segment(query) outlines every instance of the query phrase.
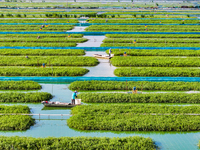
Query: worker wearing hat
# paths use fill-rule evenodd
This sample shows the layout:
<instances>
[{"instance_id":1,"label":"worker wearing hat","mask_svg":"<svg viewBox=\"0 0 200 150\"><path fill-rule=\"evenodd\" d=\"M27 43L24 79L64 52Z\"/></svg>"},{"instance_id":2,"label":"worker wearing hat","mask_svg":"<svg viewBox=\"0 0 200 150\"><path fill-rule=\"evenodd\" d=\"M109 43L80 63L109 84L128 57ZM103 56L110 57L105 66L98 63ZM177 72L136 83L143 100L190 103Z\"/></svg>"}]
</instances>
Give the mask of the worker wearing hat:
<instances>
[{"instance_id":1,"label":"worker wearing hat","mask_svg":"<svg viewBox=\"0 0 200 150\"><path fill-rule=\"evenodd\" d=\"M72 95L72 97L71 101L72 105L75 105L75 98L77 97L77 93L79 92L75 91L74 92Z\"/></svg>"}]
</instances>

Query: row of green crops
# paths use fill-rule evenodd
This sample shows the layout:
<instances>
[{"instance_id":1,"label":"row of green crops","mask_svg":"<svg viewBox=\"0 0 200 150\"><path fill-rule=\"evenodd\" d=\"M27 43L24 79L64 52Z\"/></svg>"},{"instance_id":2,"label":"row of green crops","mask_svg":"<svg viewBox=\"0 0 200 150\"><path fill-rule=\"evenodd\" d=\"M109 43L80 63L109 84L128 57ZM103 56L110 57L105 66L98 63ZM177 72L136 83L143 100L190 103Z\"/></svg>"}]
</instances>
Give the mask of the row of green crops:
<instances>
[{"instance_id":1,"label":"row of green crops","mask_svg":"<svg viewBox=\"0 0 200 150\"><path fill-rule=\"evenodd\" d=\"M178 68L170 67L122 67L124 68L119 68L115 69L114 74L117 76L123 77L142 76L147 76L152 77L150 76L163 77L167 76L172 77L200 77L200 69L198 68L192 68L182 67L184 68L176 67Z\"/></svg>"},{"instance_id":2,"label":"row of green crops","mask_svg":"<svg viewBox=\"0 0 200 150\"><path fill-rule=\"evenodd\" d=\"M79 23L78 19L1 19L1 23L44 23L44 25L50 23Z\"/></svg>"},{"instance_id":3,"label":"row of green crops","mask_svg":"<svg viewBox=\"0 0 200 150\"><path fill-rule=\"evenodd\" d=\"M78 44L75 43L82 43L87 41L88 39L84 38L80 38L84 35L80 34L73 34L75 35L66 34L58 35L60 34L54 35L56 34L51 35L47 34L41 36L38 34L34 35L24 34L20 35L8 34L4 35L6 36L1 36L0 34L0 46L7 46L11 47L18 46L37 47L74 47ZM40 38L36 38L39 36L40 36ZM72 35L72 39L71 37Z\"/></svg>"},{"instance_id":4,"label":"row of green crops","mask_svg":"<svg viewBox=\"0 0 200 150\"><path fill-rule=\"evenodd\" d=\"M100 32L107 31L116 31L133 32L144 32L142 31L149 32L182 32L199 32L200 30L198 25L165 25L147 25L149 26L141 25L91 25L84 30L89 31L102 31Z\"/></svg>"},{"instance_id":5,"label":"row of green crops","mask_svg":"<svg viewBox=\"0 0 200 150\"><path fill-rule=\"evenodd\" d=\"M64 18L79 18L83 17L94 18L113 18L117 19L121 18L125 19L129 18L133 19L148 18L153 18L151 19L158 18L164 18L168 19L177 18L181 18L182 20L186 18L194 18L198 18L193 16L191 17L190 16L190 15L173 15L168 16L164 15L156 15L150 14L150 15L126 14L116 14L118 15L111 14L113 15L105 14L62 14L50 13L44 14L43 12L39 14L40 13L34 14L26 14L26 12L24 12L20 14L13 13L9 13L5 14L4 12L0 12L0 18L34 18ZM80 11L79 13L81 13Z\"/></svg>"},{"instance_id":6,"label":"row of green crops","mask_svg":"<svg viewBox=\"0 0 200 150\"><path fill-rule=\"evenodd\" d=\"M57 14L62 14L60 15L65 14L96 14L96 12L80 12L76 11L75 13L75 11L69 12L56 12L58 11L52 13L56 15ZM31 11L32 12L26 12L26 14L49 14L49 12L37 12L39 11L35 12ZM12 14L22 14L25 12L12 12ZM9 12L4 12L5 14L9 14ZM0 13L2 13L1 11Z\"/></svg>"},{"instance_id":7,"label":"row of green crops","mask_svg":"<svg viewBox=\"0 0 200 150\"><path fill-rule=\"evenodd\" d=\"M95 115L95 113L99 115L104 114L112 115L114 112L116 115L120 114L125 114L130 115L139 114L154 115L158 114L163 115L167 115L171 114L171 115L175 114L179 115L178 114L186 115L199 114L200 112L199 106L198 105L188 106L174 106L160 105L156 105L138 104L99 104L99 106L97 105L82 105L72 109L72 114L75 116L81 114L85 115L88 113L92 113L90 114ZM114 114L113 115L114 116L115 116Z\"/></svg>"},{"instance_id":8,"label":"row of green crops","mask_svg":"<svg viewBox=\"0 0 200 150\"><path fill-rule=\"evenodd\" d=\"M0 18L10 18L8 19L12 18L16 18L18 19L23 18L21 19L28 18L40 18L38 19L42 18L46 18L44 19L49 18L53 18L57 19L57 18L59 19L64 18L62 19L66 18L64 19L73 18L78 18L88 16L89 16L91 15L87 15L71 14L51 14L53 13L45 14L25 14L27 13L21 14L8 14L0 13ZM92 15L92 16L96 16L97 15Z\"/></svg>"},{"instance_id":9,"label":"row of green crops","mask_svg":"<svg viewBox=\"0 0 200 150\"><path fill-rule=\"evenodd\" d=\"M8 131L15 130L26 130L30 128L30 126L34 125L34 121L35 122L33 118L31 116L17 115L1 115L0 118L0 130L10 130Z\"/></svg>"},{"instance_id":10,"label":"row of green crops","mask_svg":"<svg viewBox=\"0 0 200 150\"><path fill-rule=\"evenodd\" d=\"M25 130L30 128L34 123L34 119L32 117L23 115L8 115L10 114L14 114L18 113L29 114L30 112L30 108L27 106L18 105L14 105L10 106L0 105L0 130Z\"/></svg>"},{"instance_id":11,"label":"row of green crops","mask_svg":"<svg viewBox=\"0 0 200 150\"><path fill-rule=\"evenodd\" d=\"M101 47L157 47L159 49L161 47L200 47L200 44L198 43L134 43L134 41L131 45L131 43L105 43L101 44Z\"/></svg>"},{"instance_id":12,"label":"row of green crops","mask_svg":"<svg viewBox=\"0 0 200 150\"><path fill-rule=\"evenodd\" d=\"M0 12L0 18L72 18L89 17L95 17L100 16L95 14L97 13L93 12L52 12L54 13L50 12L11 12L13 13L7 12Z\"/></svg>"},{"instance_id":13,"label":"row of green crops","mask_svg":"<svg viewBox=\"0 0 200 150\"><path fill-rule=\"evenodd\" d=\"M9 42L15 44L13 43L23 42L27 43L25 42L31 43L29 42L34 43L40 43L44 44L49 43L61 43L59 44L66 43L82 43L87 41L89 39L83 38L53 38L45 37L37 39L36 37L34 38L24 37L18 38L16 39L15 37L11 38L12 37L8 37L4 38L0 38L0 44L8 42L9 44Z\"/></svg>"},{"instance_id":14,"label":"row of green crops","mask_svg":"<svg viewBox=\"0 0 200 150\"><path fill-rule=\"evenodd\" d=\"M66 50L58 49L45 49L47 50L39 49L0 49L0 55L13 56L27 55L30 56L78 56L85 55L85 51L83 50L73 49L75 50L71 49L64 49Z\"/></svg>"},{"instance_id":15,"label":"row of green crops","mask_svg":"<svg viewBox=\"0 0 200 150\"><path fill-rule=\"evenodd\" d=\"M118 38L107 38L102 41L105 43L134 43L134 39L136 43L166 43L168 44L171 43L198 43L199 45L200 41L200 40L196 38L174 38L176 39L170 38L161 38L163 39L155 38L122 38L124 39Z\"/></svg>"},{"instance_id":16,"label":"row of green crops","mask_svg":"<svg viewBox=\"0 0 200 150\"><path fill-rule=\"evenodd\" d=\"M0 90L38 90L42 88L41 85L36 82L32 81L0 81Z\"/></svg>"},{"instance_id":17,"label":"row of green crops","mask_svg":"<svg viewBox=\"0 0 200 150\"><path fill-rule=\"evenodd\" d=\"M108 11L110 12L105 12L102 14L109 14L107 15L114 14L132 14L130 15L135 14L151 14L155 15L157 14L161 15L160 14L164 15L185 14L200 14L200 13L196 12L191 12L193 11L187 12L167 12L169 11L163 12L156 11L150 12L152 11L146 12L142 11L140 12L136 11L138 12L129 12L131 11L126 12L122 11L124 12L114 11L116 12ZM96 10L93 12L83 11L79 11L63 12L53 12L54 15L59 14L85 14L85 15L88 14L97 14L98 11ZM49 14L49 12L35 12L31 11L33 12L26 12L26 14ZM24 12L12 12L12 14L24 14ZM10 12L5 12L3 13L7 14Z\"/></svg>"},{"instance_id":18,"label":"row of green crops","mask_svg":"<svg viewBox=\"0 0 200 150\"><path fill-rule=\"evenodd\" d=\"M140 12L106 12L103 14L155 14L153 15L158 14L168 15L181 14L200 14L199 12L186 12L188 13L184 12L185 13L181 12L166 12L168 11L164 12L155 11L151 12L146 12L142 11Z\"/></svg>"},{"instance_id":19,"label":"row of green crops","mask_svg":"<svg viewBox=\"0 0 200 150\"><path fill-rule=\"evenodd\" d=\"M200 116L196 115L188 115L193 113L199 114L199 106L165 106L143 105L112 104L110 105L85 105L74 107L72 111L73 116L68 119L67 123L69 127L82 130L102 130L123 131L199 131L200 129L199 122Z\"/></svg>"},{"instance_id":20,"label":"row of green crops","mask_svg":"<svg viewBox=\"0 0 200 150\"><path fill-rule=\"evenodd\" d=\"M196 38L200 38L200 34L106 34L106 37L111 38L194 38L192 39Z\"/></svg>"},{"instance_id":21,"label":"row of green crops","mask_svg":"<svg viewBox=\"0 0 200 150\"><path fill-rule=\"evenodd\" d=\"M0 114L10 114L8 113L12 114L15 113L20 114L18 113L22 114L20 113L29 114L30 112L30 108L28 106L18 105L7 106L5 105L0 105Z\"/></svg>"},{"instance_id":22,"label":"row of green crops","mask_svg":"<svg viewBox=\"0 0 200 150\"><path fill-rule=\"evenodd\" d=\"M31 11L32 12L12 12L13 15L14 14L25 14L23 13L30 14L40 14L38 15L43 14L52 14L56 16L56 14L62 14L60 15L65 14L81 14L79 15L84 14L84 15L91 14L95 14L98 12L80 12L76 11L66 12L57 12L59 11L53 12L37 12L39 11L35 12ZM11 12L4 12L5 15L6 14L10 14ZM0 12L0 13L4 13L2 12Z\"/></svg>"},{"instance_id":23,"label":"row of green crops","mask_svg":"<svg viewBox=\"0 0 200 150\"><path fill-rule=\"evenodd\" d=\"M159 93L141 94L134 94L116 93L80 93L79 96L83 102L94 103L200 103L199 96L200 98L200 94L198 93L189 94L183 93Z\"/></svg>"},{"instance_id":24,"label":"row of green crops","mask_svg":"<svg viewBox=\"0 0 200 150\"><path fill-rule=\"evenodd\" d=\"M49 93L45 92L41 92L27 93L20 93L12 92L10 93L0 93L0 102L6 102L6 103L10 102L25 103L35 103L43 101L47 101L51 99L52 98L54 97Z\"/></svg>"},{"instance_id":25,"label":"row of green crops","mask_svg":"<svg viewBox=\"0 0 200 150\"><path fill-rule=\"evenodd\" d=\"M49 66L86 66L94 66L98 64L99 63L97 59L93 57L84 56L86 57L78 56L31 56L27 58L22 56L14 56L16 57L10 56L0 56L0 66L40 66L44 63Z\"/></svg>"},{"instance_id":26,"label":"row of green crops","mask_svg":"<svg viewBox=\"0 0 200 150\"><path fill-rule=\"evenodd\" d=\"M125 51L126 53L127 54L131 56L200 56L200 51L196 50L158 50L160 49L156 50L144 50L128 49L112 49L112 54L116 55L114 56L119 56L124 54ZM107 50L106 52L108 55L109 51L109 50ZM1 49L0 52L1 54Z\"/></svg>"},{"instance_id":27,"label":"row of green crops","mask_svg":"<svg viewBox=\"0 0 200 150\"><path fill-rule=\"evenodd\" d=\"M106 14L108 15L104 14L97 14L95 18L96 19L100 20L99 19L103 20L102 19L102 18L111 19L111 18L114 19L128 19L126 20L131 19L154 19L158 18L157 19L163 18L161 20L164 18L167 19L180 18L180 20L182 20L190 18L196 18L198 17L187 15L172 15L174 16L170 15L171 16L163 15L151 15L153 14L148 15L128 14L117 14L113 15L115 14L110 15ZM92 18L94 19L94 17L89 17ZM88 18L87 22L89 20Z\"/></svg>"},{"instance_id":28,"label":"row of green crops","mask_svg":"<svg viewBox=\"0 0 200 150\"><path fill-rule=\"evenodd\" d=\"M150 138L146 138L137 136L131 137L124 137L120 138L116 137L112 138L104 137L61 137L57 138L53 137L43 138L21 137L10 137L0 136L0 149L22 149L31 150L35 149L39 150L48 149L55 149L59 150L64 149L72 150L77 149L86 149L90 150L97 149L109 149L107 150L116 149L116 150L123 149L127 149L136 150L140 149L147 150L154 150L156 147L154 141Z\"/></svg>"},{"instance_id":29,"label":"row of green crops","mask_svg":"<svg viewBox=\"0 0 200 150\"><path fill-rule=\"evenodd\" d=\"M89 70L84 68L72 67L48 67L44 68L38 67L1 67L0 70L0 76L82 76L89 72Z\"/></svg>"},{"instance_id":30,"label":"row of green crops","mask_svg":"<svg viewBox=\"0 0 200 150\"><path fill-rule=\"evenodd\" d=\"M111 63L115 66L144 66L161 67L199 67L200 65L199 63L200 59L199 57L173 57L155 56L150 56L152 57L144 56L140 56L136 57L132 56L126 57L116 56L111 59Z\"/></svg>"},{"instance_id":31,"label":"row of green crops","mask_svg":"<svg viewBox=\"0 0 200 150\"><path fill-rule=\"evenodd\" d=\"M38 38L36 37L40 36L40 39L49 38L55 38L53 39L60 38L65 38L63 39L68 38L82 38L83 36L83 34L68 34L66 31L66 34L38 34L40 33L36 34L0 34L0 38ZM69 36L71 37L68 37Z\"/></svg>"},{"instance_id":32,"label":"row of green crops","mask_svg":"<svg viewBox=\"0 0 200 150\"><path fill-rule=\"evenodd\" d=\"M43 29L41 25L14 25L16 26L10 25L0 25L0 31L3 32L9 31L10 32L20 32L27 31L25 32L32 31L30 32L35 31L40 31L40 32L44 31L46 32L51 31L55 31L55 32L57 31L64 32L68 30L72 30L73 28L73 26L71 25L51 25L47 27L45 26L44 25Z\"/></svg>"},{"instance_id":33,"label":"row of green crops","mask_svg":"<svg viewBox=\"0 0 200 150\"><path fill-rule=\"evenodd\" d=\"M18 46L21 47L19 46L26 47L76 47L77 44L75 43L62 43L64 42L59 43L55 42L56 43L50 42L40 42L42 43L34 42L26 42L20 41L22 42L0 42L0 46L10 47L14 47Z\"/></svg>"},{"instance_id":34,"label":"row of green crops","mask_svg":"<svg viewBox=\"0 0 200 150\"><path fill-rule=\"evenodd\" d=\"M172 23L181 24L185 23L183 24L195 24L199 23L199 20L184 20L184 18L181 20L174 20L170 18L168 20L167 18L165 19L159 19L161 20L157 19L150 18L147 20L146 18L145 20L141 19L88 19L87 22L92 23L149 23L147 24L152 23L168 24ZM164 18L166 17L162 17Z\"/></svg>"},{"instance_id":35,"label":"row of green crops","mask_svg":"<svg viewBox=\"0 0 200 150\"><path fill-rule=\"evenodd\" d=\"M196 90L200 90L200 83L198 82L169 82L171 81L165 82L158 82L140 81L129 81L125 82L119 81L96 81L90 80L92 81L76 81L71 83L69 87L70 90L132 90L135 85L139 91L140 90L142 89L145 90L156 90L173 91L183 91Z\"/></svg>"}]
</instances>

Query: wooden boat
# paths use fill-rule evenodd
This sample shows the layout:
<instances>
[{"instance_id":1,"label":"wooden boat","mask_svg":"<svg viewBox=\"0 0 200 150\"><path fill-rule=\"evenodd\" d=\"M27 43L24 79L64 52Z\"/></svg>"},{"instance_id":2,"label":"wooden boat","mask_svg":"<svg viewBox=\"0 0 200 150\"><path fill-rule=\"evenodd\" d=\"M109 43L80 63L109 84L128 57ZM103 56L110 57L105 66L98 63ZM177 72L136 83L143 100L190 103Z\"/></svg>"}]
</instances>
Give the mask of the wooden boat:
<instances>
[{"instance_id":1,"label":"wooden boat","mask_svg":"<svg viewBox=\"0 0 200 150\"><path fill-rule=\"evenodd\" d=\"M53 103L55 104L47 103L42 104L46 107L68 107L69 108L74 107L80 105L82 104L77 104L73 105L69 103L63 103L57 104Z\"/></svg>"},{"instance_id":2,"label":"wooden boat","mask_svg":"<svg viewBox=\"0 0 200 150\"><path fill-rule=\"evenodd\" d=\"M58 102L52 102L44 101L40 102L46 107L65 107L70 108L76 106L81 105L81 99L75 99L75 104L72 105L71 103L63 103L56 101Z\"/></svg>"},{"instance_id":3,"label":"wooden boat","mask_svg":"<svg viewBox=\"0 0 200 150\"><path fill-rule=\"evenodd\" d=\"M109 59L113 57L114 55L115 54L111 54L111 56L107 55L93 54L94 57L101 59Z\"/></svg>"}]
</instances>

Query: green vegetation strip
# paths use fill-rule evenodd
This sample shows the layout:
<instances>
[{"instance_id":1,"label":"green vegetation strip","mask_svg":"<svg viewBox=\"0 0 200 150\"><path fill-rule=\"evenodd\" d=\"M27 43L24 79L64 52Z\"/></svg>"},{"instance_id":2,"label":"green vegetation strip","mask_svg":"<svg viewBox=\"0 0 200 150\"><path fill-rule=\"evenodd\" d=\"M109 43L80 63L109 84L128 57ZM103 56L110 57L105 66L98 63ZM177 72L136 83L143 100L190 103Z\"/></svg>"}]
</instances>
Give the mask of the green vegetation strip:
<instances>
[{"instance_id":1,"label":"green vegetation strip","mask_svg":"<svg viewBox=\"0 0 200 150\"><path fill-rule=\"evenodd\" d=\"M84 68L72 67L48 67L44 68L38 67L0 67L0 76L83 76L85 74L89 72L89 70Z\"/></svg>"},{"instance_id":2,"label":"green vegetation strip","mask_svg":"<svg viewBox=\"0 0 200 150\"><path fill-rule=\"evenodd\" d=\"M11 12L4 13L6 12L0 12L0 18L57 18L55 19L60 18L72 18L89 17L96 17L96 13L94 12L15 12L9 13ZM70 22L65 22L68 23ZM75 22L74 20L73 22Z\"/></svg>"},{"instance_id":3,"label":"green vegetation strip","mask_svg":"<svg viewBox=\"0 0 200 150\"><path fill-rule=\"evenodd\" d=\"M30 32L37 31L42 31L40 32L45 31L45 32L52 31L56 31L54 32L58 31L62 32L64 31L71 30L73 29L73 25L49 25L48 27L46 26L43 27L40 25L14 25L16 26L10 25L0 25L0 31L3 32L10 31L15 32L32 31ZM42 29L40 28L42 27Z\"/></svg>"},{"instance_id":4,"label":"green vegetation strip","mask_svg":"<svg viewBox=\"0 0 200 150\"><path fill-rule=\"evenodd\" d=\"M4 105L0 105L0 114L10 114L8 113L15 114L13 113L17 114L21 114L24 113L25 114L29 114L30 112L30 108L28 106L16 105L8 106Z\"/></svg>"},{"instance_id":5,"label":"green vegetation strip","mask_svg":"<svg viewBox=\"0 0 200 150\"><path fill-rule=\"evenodd\" d=\"M45 19L1 19L1 23L44 23L44 25L50 23L77 23L80 22L76 19L46 19L46 22Z\"/></svg>"},{"instance_id":6,"label":"green vegetation strip","mask_svg":"<svg viewBox=\"0 0 200 150\"><path fill-rule=\"evenodd\" d=\"M87 41L89 39L83 38L82 39L83 35L81 34L60 34L62 35L56 34L47 34L43 35L37 34L16 34L8 34L4 35L0 35L0 46L7 46L12 47L17 46L36 47L76 47L77 44L75 43L82 43ZM39 38L37 37L40 36Z\"/></svg>"},{"instance_id":7,"label":"green vegetation strip","mask_svg":"<svg viewBox=\"0 0 200 150\"><path fill-rule=\"evenodd\" d=\"M200 59L199 57L190 57L186 58L182 57L170 57L154 56L150 57L142 56L135 57L129 56L131 57L124 57L116 56L111 59L111 63L115 66L136 66L140 67L144 66L159 67L199 67L200 65L199 63Z\"/></svg>"},{"instance_id":8,"label":"green vegetation strip","mask_svg":"<svg viewBox=\"0 0 200 150\"><path fill-rule=\"evenodd\" d=\"M158 17L162 18L162 17L167 19L155 19L151 17L151 18L143 20L141 19L88 19L87 22L92 23L154 23L167 24L171 23L175 24L173 23L180 24L198 24L199 22L199 20L183 20L185 19L180 20L175 20L168 18L165 16L157 16L154 18L158 18ZM131 16L125 15L127 16L123 16L127 18ZM185 18L185 16L181 16L183 17ZM136 14L135 16L137 16ZM116 18L116 15L115 16Z\"/></svg>"},{"instance_id":9,"label":"green vegetation strip","mask_svg":"<svg viewBox=\"0 0 200 150\"><path fill-rule=\"evenodd\" d=\"M103 130L124 131L199 131L200 129L199 122L200 116L194 114L200 114L199 106L166 106L146 105L114 104L108 105L104 105L85 105L74 107L72 111L73 116L68 119L67 123L69 127L78 129L83 130Z\"/></svg>"},{"instance_id":10,"label":"green vegetation strip","mask_svg":"<svg viewBox=\"0 0 200 150\"><path fill-rule=\"evenodd\" d=\"M85 55L85 51L84 50L80 50L76 49L77 50L69 49L50 49L46 50L40 49L0 49L0 55L13 56L21 56L19 55L28 56L78 56Z\"/></svg>"},{"instance_id":11,"label":"green vegetation strip","mask_svg":"<svg viewBox=\"0 0 200 150\"><path fill-rule=\"evenodd\" d=\"M182 13L184 12L166 12L168 11L164 12L158 12L160 11L152 12L145 12L142 11L138 12L106 12L102 14L155 14L153 15L158 14L168 15L181 14L192 14L188 12L186 12ZM191 13L194 14L200 14L200 13L196 12Z\"/></svg>"},{"instance_id":12,"label":"green vegetation strip","mask_svg":"<svg viewBox=\"0 0 200 150\"><path fill-rule=\"evenodd\" d=\"M80 43L86 42L88 40L85 38L63 38L61 39L60 37L54 38L56 37L45 37L37 39L35 36L35 38L31 38L27 37L19 38L19 36L16 40L16 37L10 38L12 37L9 37L5 38L0 38L0 42L6 43L7 42L14 42L12 43L19 42L25 42L40 43L46 43L50 42L55 43Z\"/></svg>"},{"instance_id":13,"label":"green vegetation strip","mask_svg":"<svg viewBox=\"0 0 200 150\"><path fill-rule=\"evenodd\" d=\"M44 12L46 11L41 12L37 11L38 12L32 12L34 11L29 12L25 11L27 12L12 12L12 14L24 14L22 13L29 14L52 14L56 16L56 14L62 14L60 15L65 14L87 14L85 15L90 14L96 14L96 12L81 12L77 11L65 12L57 12L59 11L53 12ZM5 14L9 14L9 12L4 12ZM4 13L2 12L0 12L0 13Z\"/></svg>"},{"instance_id":14,"label":"green vegetation strip","mask_svg":"<svg viewBox=\"0 0 200 150\"><path fill-rule=\"evenodd\" d=\"M108 25L91 25L84 30L89 31L102 31L100 32L107 31L115 31L132 32L165 32L199 32L200 30L198 25L165 25L147 25L149 26L141 25Z\"/></svg>"},{"instance_id":15,"label":"green vegetation strip","mask_svg":"<svg viewBox=\"0 0 200 150\"><path fill-rule=\"evenodd\" d=\"M198 38L196 39L200 38L200 35L198 34L106 34L106 37L111 38L123 38L121 37L126 38L174 38L172 39L177 38Z\"/></svg>"},{"instance_id":16,"label":"green vegetation strip","mask_svg":"<svg viewBox=\"0 0 200 150\"><path fill-rule=\"evenodd\" d=\"M30 126L34 125L34 120L33 118L29 116L17 115L2 115L4 116L0 116L0 130L10 130L8 131L15 130L26 130L30 128Z\"/></svg>"},{"instance_id":17,"label":"green vegetation strip","mask_svg":"<svg viewBox=\"0 0 200 150\"><path fill-rule=\"evenodd\" d=\"M47 101L51 99L52 98L54 97L49 93L45 92L41 92L27 93L20 93L12 92L10 93L0 93L0 102L12 102L25 103L23 102L28 103L35 103L43 101Z\"/></svg>"},{"instance_id":18,"label":"green vegetation strip","mask_svg":"<svg viewBox=\"0 0 200 150\"><path fill-rule=\"evenodd\" d=\"M184 42L186 43L103 43L102 42L101 47L133 47L131 48L136 47L157 47L159 49L161 47L200 47L199 43L190 43Z\"/></svg>"},{"instance_id":19,"label":"green vegetation strip","mask_svg":"<svg viewBox=\"0 0 200 150\"><path fill-rule=\"evenodd\" d=\"M44 63L47 65L52 66L50 65L57 66L94 66L98 64L99 63L97 59L93 57L89 57L69 56L31 56L27 58L20 56L0 56L0 66L40 66Z\"/></svg>"},{"instance_id":20,"label":"green vegetation strip","mask_svg":"<svg viewBox=\"0 0 200 150\"><path fill-rule=\"evenodd\" d=\"M131 137L124 137L120 138L116 137L112 138L104 137L58 137L60 138L53 137L43 138L23 137L14 136L12 137L0 136L0 145L1 149L23 149L30 150L34 149L41 150L49 148L47 149L64 149L66 148L70 150L79 149L86 149L90 150L99 149L105 149L109 150L114 149L127 149L136 150L140 149L147 150L154 150L156 147L154 141L150 138L146 138L137 136Z\"/></svg>"},{"instance_id":21,"label":"green vegetation strip","mask_svg":"<svg viewBox=\"0 0 200 150\"><path fill-rule=\"evenodd\" d=\"M48 38L50 39L51 38L55 39L57 38L61 40L63 39L76 38L82 38L83 36L83 34L66 34L68 33L64 34L41 34L37 33L39 34L0 34L0 38L12 38L10 39L15 38L13 39L20 38L33 38L37 39L38 36L40 36L40 39L38 40ZM71 37L68 37L69 36Z\"/></svg>"},{"instance_id":22,"label":"green vegetation strip","mask_svg":"<svg viewBox=\"0 0 200 150\"><path fill-rule=\"evenodd\" d=\"M133 76L150 76L161 77L165 76L176 77L199 77L200 75L200 69L198 68L179 67L173 68L175 67L123 67L115 69L114 74L117 76L124 77L124 76L128 77Z\"/></svg>"},{"instance_id":23,"label":"green vegetation strip","mask_svg":"<svg viewBox=\"0 0 200 150\"><path fill-rule=\"evenodd\" d=\"M80 96L79 97L83 102L94 103L200 103L199 96L200 98L200 94L198 93L189 94L183 93L159 93L141 94L135 94L117 93L82 93L78 95Z\"/></svg>"},{"instance_id":24,"label":"green vegetation strip","mask_svg":"<svg viewBox=\"0 0 200 150\"><path fill-rule=\"evenodd\" d=\"M129 81L125 82L117 81L95 81L91 80L93 81L76 81L71 83L69 87L70 90L111 90L132 90L134 86L136 86L138 90L155 90L174 91L183 91L196 90L200 90L200 83L198 82L169 82L171 81L165 82L158 82L140 81Z\"/></svg>"},{"instance_id":25,"label":"green vegetation strip","mask_svg":"<svg viewBox=\"0 0 200 150\"><path fill-rule=\"evenodd\" d=\"M20 41L22 42L0 42L0 46L15 47L15 46L26 47L76 47L77 44L75 43L68 43L60 42L62 43L53 42L49 42L47 41L39 43L35 42L26 42Z\"/></svg>"},{"instance_id":26,"label":"green vegetation strip","mask_svg":"<svg viewBox=\"0 0 200 150\"><path fill-rule=\"evenodd\" d=\"M118 56L122 55L126 52L127 55L134 56L200 56L200 51L196 50L177 50L179 49L175 50L158 50L160 49L154 50L149 50L143 49L145 50L128 49L112 49L112 54L114 54L114 56ZM108 55L109 51L109 50L107 50L106 52ZM1 54L1 49L0 52Z\"/></svg>"},{"instance_id":27,"label":"green vegetation strip","mask_svg":"<svg viewBox=\"0 0 200 150\"><path fill-rule=\"evenodd\" d=\"M195 38L189 38L191 39L185 38L174 38L176 39L170 38L161 38L163 39L155 38L122 38L124 39L120 38L107 38L102 41L105 43L133 43L135 39L136 43L168 43L166 44L171 43L199 43L200 41L199 39Z\"/></svg>"},{"instance_id":28,"label":"green vegetation strip","mask_svg":"<svg viewBox=\"0 0 200 150\"><path fill-rule=\"evenodd\" d=\"M42 87L39 83L32 81L0 81L0 90L38 90L42 88ZM16 69L17 71L17 68Z\"/></svg>"},{"instance_id":29,"label":"green vegetation strip","mask_svg":"<svg viewBox=\"0 0 200 150\"><path fill-rule=\"evenodd\" d=\"M23 115L10 115L8 114L12 114L16 113L19 114L23 113L26 114L30 113L30 110L28 106L23 106L19 105L13 106L8 106L0 105L0 114L4 114L2 115L0 115L0 130L25 130L30 128L34 123L34 119L32 117Z\"/></svg>"}]
</instances>

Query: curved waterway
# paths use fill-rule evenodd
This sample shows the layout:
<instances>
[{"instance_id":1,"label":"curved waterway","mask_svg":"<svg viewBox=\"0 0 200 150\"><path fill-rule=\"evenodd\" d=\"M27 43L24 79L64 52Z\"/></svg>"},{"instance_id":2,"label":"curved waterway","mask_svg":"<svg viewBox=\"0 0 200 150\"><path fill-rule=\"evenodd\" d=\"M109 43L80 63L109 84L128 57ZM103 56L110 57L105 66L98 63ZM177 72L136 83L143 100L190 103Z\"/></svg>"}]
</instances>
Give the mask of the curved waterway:
<instances>
[{"instance_id":1,"label":"curved waterway","mask_svg":"<svg viewBox=\"0 0 200 150\"><path fill-rule=\"evenodd\" d=\"M160 148L164 150L168 149L173 150L193 150L198 149L197 145L200 138L199 132L142 132L135 132L131 131L127 132L105 131L81 131L69 128L66 121L70 116L52 116L52 114L70 114L71 109L44 109L42 104L38 103L37 104L33 104L17 103L23 105L28 105L31 109L32 114L44 114L39 116L33 116L36 120L36 124L29 129L25 131L0 131L0 135L9 136L20 136L43 137L50 137L48 136L57 137L61 137L65 136L72 137L82 136L99 137L120 137L133 136L137 135L138 136L149 137L153 139ZM41 92L48 92L55 96L51 101L70 102L71 100L71 95L73 91L70 91L68 88L69 84L65 83L60 84L41 84L42 88ZM15 105L17 104L10 103L4 105Z\"/></svg>"}]
</instances>

